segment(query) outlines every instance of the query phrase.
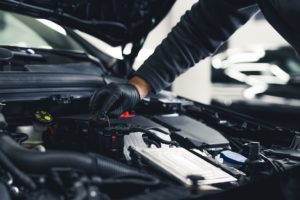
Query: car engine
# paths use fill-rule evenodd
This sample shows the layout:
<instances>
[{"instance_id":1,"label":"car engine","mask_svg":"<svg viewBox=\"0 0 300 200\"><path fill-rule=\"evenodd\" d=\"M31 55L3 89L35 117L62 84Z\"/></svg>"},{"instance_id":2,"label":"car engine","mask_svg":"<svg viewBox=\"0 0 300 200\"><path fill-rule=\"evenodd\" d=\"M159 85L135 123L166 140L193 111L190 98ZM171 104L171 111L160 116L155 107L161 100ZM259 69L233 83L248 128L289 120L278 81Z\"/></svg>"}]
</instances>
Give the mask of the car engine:
<instances>
[{"instance_id":1,"label":"car engine","mask_svg":"<svg viewBox=\"0 0 300 200\"><path fill-rule=\"evenodd\" d=\"M132 111L126 112L118 118L111 118L107 116L90 115L86 107L88 99L78 99L71 101L56 101L47 99L38 101L6 102L1 104L0 127L0 189L1 199L58 199L157 199L200 199L208 196L214 199L214 195L246 186L257 181L288 170L299 165L300 157L298 150L300 146L300 138L297 132L287 130L257 122L253 119L223 110L193 102L183 98L177 97L168 92L164 92L145 99Z\"/></svg>"}]
</instances>

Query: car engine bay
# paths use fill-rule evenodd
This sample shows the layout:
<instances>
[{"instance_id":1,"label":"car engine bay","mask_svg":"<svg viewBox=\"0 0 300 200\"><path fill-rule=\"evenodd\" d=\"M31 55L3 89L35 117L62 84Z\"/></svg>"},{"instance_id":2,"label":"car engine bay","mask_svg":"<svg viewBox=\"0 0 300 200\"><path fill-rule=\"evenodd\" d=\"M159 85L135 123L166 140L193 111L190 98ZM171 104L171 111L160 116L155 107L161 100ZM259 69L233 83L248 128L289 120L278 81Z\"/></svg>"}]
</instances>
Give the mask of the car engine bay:
<instances>
[{"instance_id":1,"label":"car engine bay","mask_svg":"<svg viewBox=\"0 0 300 200\"><path fill-rule=\"evenodd\" d=\"M2 104L0 124L0 158L1 168L0 175L1 185L7 190L1 192L3 197L7 194L15 199L157 199L161 198L178 199L197 199L207 196L212 196L221 192L239 188L265 178L285 172L299 164L300 156L298 152L300 138L297 132L287 130L259 123L250 118L216 108L200 104L175 96L168 92L164 92L158 95L151 96L139 104L134 111L126 112L118 118L111 118L107 116L89 115L86 107L88 99L79 99L69 102L45 101L11 102L6 102Z\"/></svg>"},{"instance_id":2,"label":"car engine bay","mask_svg":"<svg viewBox=\"0 0 300 200\"><path fill-rule=\"evenodd\" d=\"M3 19L15 19L2 21L2 30L8 29L11 42L0 44L0 200L108 200L112 199L133 200L177 200L192 199L213 200L244 199L298 200L300 196L300 133L295 131L264 123L250 117L214 106L205 105L173 94L167 91L149 95L133 109L117 117L89 113L89 104L90 98L94 91L112 82L123 83L134 73L132 67L150 31L160 23L175 2L174 0L104 1L87 0L79 1L64 1L48 0L43 2L35 0L6 0L0 2ZM81 35L78 30L89 34L114 47L119 47L123 59L108 55ZM28 30L34 37L19 41L9 33L27 34L23 30ZM23 29L11 29L12 22L18 22ZM34 46L36 35L40 40Z\"/></svg>"}]
</instances>

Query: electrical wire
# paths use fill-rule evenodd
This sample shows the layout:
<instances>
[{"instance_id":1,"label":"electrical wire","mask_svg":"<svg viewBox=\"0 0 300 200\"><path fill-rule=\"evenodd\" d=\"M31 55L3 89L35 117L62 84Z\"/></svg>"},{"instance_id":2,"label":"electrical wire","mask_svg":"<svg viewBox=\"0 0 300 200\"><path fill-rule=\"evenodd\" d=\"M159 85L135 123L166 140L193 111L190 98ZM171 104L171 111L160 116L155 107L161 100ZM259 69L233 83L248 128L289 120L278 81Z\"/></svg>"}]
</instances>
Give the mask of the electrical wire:
<instances>
[{"instance_id":1,"label":"electrical wire","mask_svg":"<svg viewBox=\"0 0 300 200\"><path fill-rule=\"evenodd\" d=\"M150 135L151 139L152 139L156 140L164 144L167 144L177 146L181 146L177 143L179 142L173 141L169 141L165 140L158 136L154 133L146 129L141 129L141 133L142 132L148 135L148 138Z\"/></svg>"},{"instance_id":2,"label":"electrical wire","mask_svg":"<svg viewBox=\"0 0 300 200\"><path fill-rule=\"evenodd\" d=\"M151 128L147 128L146 130L150 130L151 131L152 130L157 131L163 133L167 135L170 135L170 133L161 129L162 128L152 127Z\"/></svg>"},{"instance_id":3,"label":"electrical wire","mask_svg":"<svg viewBox=\"0 0 300 200\"><path fill-rule=\"evenodd\" d=\"M161 144L153 140L152 140L147 137L143 137L143 141L144 139L145 143L149 144L148 145L149 148L152 144L155 145L157 148L161 148Z\"/></svg>"},{"instance_id":4,"label":"electrical wire","mask_svg":"<svg viewBox=\"0 0 300 200\"><path fill-rule=\"evenodd\" d=\"M261 158L265 161L270 164L276 173L278 173L282 171L282 169L279 169L281 168L277 166L274 161L264 155L265 154L260 153Z\"/></svg>"}]
</instances>

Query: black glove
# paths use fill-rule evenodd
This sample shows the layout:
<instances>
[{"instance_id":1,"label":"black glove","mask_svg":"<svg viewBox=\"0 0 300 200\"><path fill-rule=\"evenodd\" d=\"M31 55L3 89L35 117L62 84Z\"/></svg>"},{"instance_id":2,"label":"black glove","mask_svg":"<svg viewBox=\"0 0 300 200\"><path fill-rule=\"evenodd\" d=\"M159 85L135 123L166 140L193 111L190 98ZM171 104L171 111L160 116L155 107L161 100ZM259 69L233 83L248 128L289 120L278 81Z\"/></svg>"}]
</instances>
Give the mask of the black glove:
<instances>
[{"instance_id":1,"label":"black glove","mask_svg":"<svg viewBox=\"0 0 300 200\"><path fill-rule=\"evenodd\" d=\"M118 116L122 114L122 113L126 111L130 111L140 100L140 96L138 91L133 85L129 84L123 84L111 83L106 86L102 88L95 91L90 100L90 110L91 110L93 114L98 113L101 115L107 115Z\"/></svg>"}]
</instances>

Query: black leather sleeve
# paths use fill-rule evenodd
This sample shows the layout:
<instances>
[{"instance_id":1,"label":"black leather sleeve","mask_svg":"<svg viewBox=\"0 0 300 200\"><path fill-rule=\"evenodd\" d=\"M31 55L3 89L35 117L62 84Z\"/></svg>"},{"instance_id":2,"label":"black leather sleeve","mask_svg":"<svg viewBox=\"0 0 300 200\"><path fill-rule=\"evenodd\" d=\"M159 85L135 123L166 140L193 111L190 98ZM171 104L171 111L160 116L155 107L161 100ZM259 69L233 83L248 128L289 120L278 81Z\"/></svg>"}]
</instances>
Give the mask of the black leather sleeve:
<instances>
[{"instance_id":1,"label":"black leather sleeve","mask_svg":"<svg viewBox=\"0 0 300 200\"><path fill-rule=\"evenodd\" d=\"M173 29L160 45L156 49L153 55L149 57L138 70L135 75L141 77L150 84L154 93L158 92L169 85L178 76L201 60L207 57L211 54L238 29L241 25L245 24L252 15L257 12L252 9L247 9L247 7L255 4L255 0L199 0L191 9L185 13L178 24Z\"/></svg>"}]
</instances>

